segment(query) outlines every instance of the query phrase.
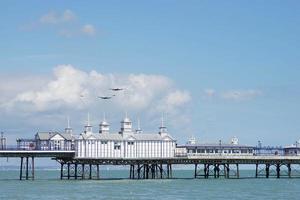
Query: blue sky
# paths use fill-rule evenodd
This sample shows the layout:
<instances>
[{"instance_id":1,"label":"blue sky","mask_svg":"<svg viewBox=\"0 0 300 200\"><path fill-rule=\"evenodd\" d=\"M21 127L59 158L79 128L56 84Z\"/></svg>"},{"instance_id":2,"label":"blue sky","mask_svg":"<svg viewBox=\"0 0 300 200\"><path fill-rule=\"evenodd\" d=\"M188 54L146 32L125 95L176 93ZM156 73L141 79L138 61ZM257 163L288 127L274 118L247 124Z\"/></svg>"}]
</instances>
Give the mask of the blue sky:
<instances>
[{"instance_id":1,"label":"blue sky","mask_svg":"<svg viewBox=\"0 0 300 200\"><path fill-rule=\"evenodd\" d=\"M51 100L42 110L23 107L24 99L20 100L20 94L47 90L47 83L56 79L53 70L58 66L70 64L72 70L88 74L93 70L105 76L121 76L124 80L121 84L127 84L128 76L133 74L140 78L139 74L154 75L147 83L153 95L140 109L127 108L135 119L138 115L147 130L157 130L160 112L164 111L169 113L169 131L182 143L193 134L202 142L223 140L227 141L233 136L237 136L241 143L255 145L259 139L265 144L284 145L293 143L300 138L299 107L300 93L300 63L299 59L300 39L300 5L299 1L141 1L28 1L0 1L0 8L0 73L2 78L0 89L2 96L0 100L0 108L3 114L0 118L0 128L8 134L10 138L31 136L37 131L43 129L63 129L64 120L48 123L47 119L72 113L74 128L78 133L87 110L93 109L94 104L73 111L69 108L64 110L66 102L53 108ZM115 109L101 108L106 104L99 104L99 110L107 112L113 125L112 129L117 130L126 106ZM161 102L158 98L166 99L171 94L179 99L170 108L164 104L169 110L156 108ZM158 93L152 80L159 76L172 81ZM6 102L12 102L13 106L21 109L7 108ZM26 104L38 105L32 97ZM94 112L95 124L101 114ZM66 11L70 14L68 19L63 17ZM174 94L186 95L184 100ZM145 114L150 110L155 110L155 114ZM84 31L85 25L90 25L90 29Z\"/></svg>"}]
</instances>

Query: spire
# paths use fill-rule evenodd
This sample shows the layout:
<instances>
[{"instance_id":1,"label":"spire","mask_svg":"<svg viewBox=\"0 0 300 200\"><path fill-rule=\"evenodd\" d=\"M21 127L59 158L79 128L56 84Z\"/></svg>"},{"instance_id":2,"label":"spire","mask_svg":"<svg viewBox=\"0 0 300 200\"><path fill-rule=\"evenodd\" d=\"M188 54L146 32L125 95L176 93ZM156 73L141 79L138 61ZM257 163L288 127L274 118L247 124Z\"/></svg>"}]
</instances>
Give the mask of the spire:
<instances>
[{"instance_id":1,"label":"spire","mask_svg":"<svg viewBox=\"0 0 300 200\"><path fill-rule=\"evenodd\" d=\"M90 124L90 115L88 111L88 116L87 123L84 128L85 128L84 133L92 133L92 126Z\"/></svg>"},{"instance_id":2,"label":"spire","mask_svg":"<svg viewBox=\"0 0 300 200\"><path fill-rule=\"evenodd\" d=\"M159 128L159 133L162 137L163 136L167 135L167 129L164 122L164 113L162 113L161 122L161 126Z\"/></svg>"},{"instance_id":3,"label":"spire","mask_svg":"<svg viewBox=\"0 0 300 200\"><path fill-rule=\"evenodd\" d=\"M67 120L67 128L70 128L70 120L68 115Z\"/></svg>"},{"instance_id":4,"label":"spire","mask_svg":"<svg viewBox=\"0 0 300 200\"><path fill-rule=\"evenodd\" d=\"M106 120L105 112L103 112L103 119L101 123L99 125L99 133L102 134L100 133L104 133L108 134L109 132L110 126L108 122Z\"/></svg>"},{"instance_id":5,"label":"spire","mask_svg":"<svg viewBox=\"0 0 300 200\"><path fill-rule=\"evenodd\" d=\"M103 114L103 121L106 121L106 115L104 111Z\"/></svg>"},{"instance_id":6,"label":"spire","mask_svg":"<svg viewBox=\"0 0 300 200\"><path fill-rule=\"evenodd\" d=\"M161 127L164 127L164 113L162 113L161 120Z\"/></svg>"},{"instance_id":7,"label":"spire","mask_svg":"<svg viewBox=\"0 0 300 200\"><path fill-rule=\"evenodd\" d=\"M140 125L140 120L138 117L137 122L137 128L136 132L137 134L142 133L142 131Z\"/></svg>"},{"instance_id":8,"label":"spire","mask_svg":"<svg viewBox=\"0 0 300 200\"><path fill-rule=\"evenodd\" d=\"M139 117L137 121L138 125L138 130L140 130L140 121Z\"/></svg>"},{"instance_id":9,"label":"spire","mask_svg":"<svg viewBox=\"0 0 300 200\"><path fill-rule=\"evenodd\" d=\"M70 134L72 134L72 128L70 126L70 120L68 115L67 117L67 127L65 129L65 133Z\"/></svg>"}]
</instances>

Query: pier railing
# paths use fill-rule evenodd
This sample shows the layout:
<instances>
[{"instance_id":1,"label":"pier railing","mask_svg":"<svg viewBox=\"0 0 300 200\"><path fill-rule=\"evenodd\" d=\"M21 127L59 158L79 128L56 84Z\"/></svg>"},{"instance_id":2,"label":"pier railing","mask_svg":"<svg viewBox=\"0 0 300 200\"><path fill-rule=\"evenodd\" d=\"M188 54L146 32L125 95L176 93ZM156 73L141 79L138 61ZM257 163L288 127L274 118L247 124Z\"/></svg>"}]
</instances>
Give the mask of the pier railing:
<instances>
[{"instance_id":1,"label":"pier railing","mask_svg":"<svg viewBox=\"0 0 300 200\"><path fill-rule=\"evenodd\" d=\"M51 147L42 148L32 147L33 148L19 146L15 145L8 145L2 148L0 148L0 151L70 151L75 150L74 148L66 147L61 147L57 148Z\"/></svg>"}]
</instances>

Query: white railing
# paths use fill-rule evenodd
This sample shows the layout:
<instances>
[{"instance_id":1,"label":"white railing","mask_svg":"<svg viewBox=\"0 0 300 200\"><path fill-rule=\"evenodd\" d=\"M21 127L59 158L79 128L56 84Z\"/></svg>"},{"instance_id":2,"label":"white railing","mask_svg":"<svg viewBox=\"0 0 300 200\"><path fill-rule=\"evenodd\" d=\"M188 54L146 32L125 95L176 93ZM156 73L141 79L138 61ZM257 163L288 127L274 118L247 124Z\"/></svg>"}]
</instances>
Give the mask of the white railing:
<instances>
[{"instance_id":1,"label":"white railing","mask_svg":"<svg viewBox=\"0 0 300 200\"><path fill-rule=\"evenodd\" d=\"M291 156L273 155L262 156L254 155L201 155L191 154L187 154L187 158L194 159L245 159L245 160L249 159L254 160L252 159L265 160L288 160L286 159L294 160L298 160L300 159L300 155Z\"/></svg>"}]
</instances>

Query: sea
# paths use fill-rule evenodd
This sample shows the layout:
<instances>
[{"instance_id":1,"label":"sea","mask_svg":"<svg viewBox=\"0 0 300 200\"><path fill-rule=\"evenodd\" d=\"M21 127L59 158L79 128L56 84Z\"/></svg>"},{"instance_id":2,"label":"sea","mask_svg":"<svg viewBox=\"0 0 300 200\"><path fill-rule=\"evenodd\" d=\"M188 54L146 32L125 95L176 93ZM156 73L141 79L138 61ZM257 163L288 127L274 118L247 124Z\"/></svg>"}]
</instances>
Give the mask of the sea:
<instances>
[{"instance_id":1,"label":"sea","mask_svg":"<svg viewBox=\"0 0 300 200\"><path fill-rule=\"evenodd\" d=\"M268 178L254 178L254 170L241 170L241 179L226 179L222 178L216 179L193 179L193 170L174 170L173 175L174 179L152 180L128 180L128 170L111 170L107 169L101 170L101 180L60 180L60 171L57 169L37 169L35 172L35 180L18 180L19 171L16 169L8 170L0 170L0 200L6 200L10 199L17 200L65 200L70 199L74 200L105 199L139 199L143 200L150 199L177 200L175 199L218 199L227 200L253 199L257 200L262 199L275 200L279 199L300 200L300 178Z\"/></svg>"}]
</instances>

